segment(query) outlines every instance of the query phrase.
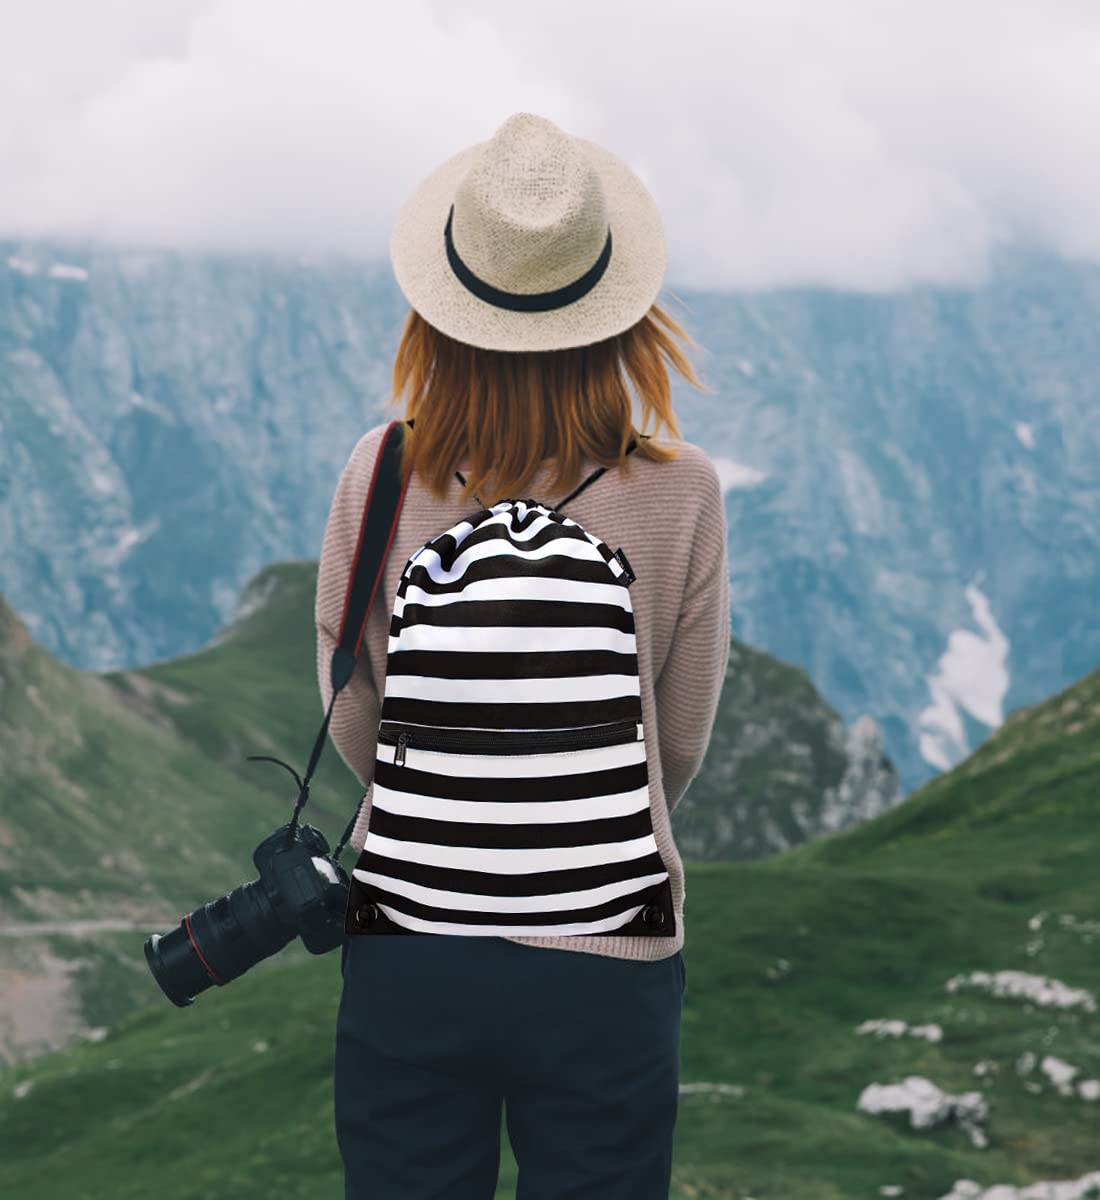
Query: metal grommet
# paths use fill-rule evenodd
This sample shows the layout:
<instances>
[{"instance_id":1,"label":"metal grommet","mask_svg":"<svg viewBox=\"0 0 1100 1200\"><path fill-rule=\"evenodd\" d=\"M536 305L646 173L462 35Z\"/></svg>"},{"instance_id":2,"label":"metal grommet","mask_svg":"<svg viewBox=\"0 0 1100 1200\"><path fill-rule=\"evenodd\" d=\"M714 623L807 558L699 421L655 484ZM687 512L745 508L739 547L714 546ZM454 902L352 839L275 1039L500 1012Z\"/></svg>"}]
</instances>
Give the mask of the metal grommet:
<instances>
[{"instance_id":1,"label":"metal grommet","mask_svg":"<svg viewBox=\"0 0 1100 1200\"><path fill-rule=\"evenodd\" d=\"M660 928L665 924L665 913L658 905L648 905L643 909L642 916L643 921L648 925Z\"/></svg>"},{"instance_id":2,"label":"metal grommet","mask_svg":"<svg viewBox=\"0 0 1100 1200\"><path fill-rule=\"evenodd\" d=\"M355 915L357 923L362 926L372 923L378 916L378 910L376 905L372 902L368 902L358 908Z\"/></svg>"}]
</instances>

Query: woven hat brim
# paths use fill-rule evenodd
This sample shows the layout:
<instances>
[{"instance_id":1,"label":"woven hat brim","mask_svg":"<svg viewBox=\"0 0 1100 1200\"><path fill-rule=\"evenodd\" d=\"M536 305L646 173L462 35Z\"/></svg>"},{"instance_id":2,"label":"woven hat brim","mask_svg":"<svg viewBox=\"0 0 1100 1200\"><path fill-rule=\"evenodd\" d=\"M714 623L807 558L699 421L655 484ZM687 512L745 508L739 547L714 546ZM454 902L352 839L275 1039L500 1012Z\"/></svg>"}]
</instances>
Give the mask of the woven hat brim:
<instances>
[{"instance_id":1,"label":"woven hat brim","mask_svg":"<svg viewBox=\"0 0 1100 1200\"><path fill-rule=\"evenodd\" d=\"M622 160L594 142L578 137L573 140L588 154L603 183L612 237L612 258L596 286L584 296L560 308L543 312L518 312L493 305L472 294L453 273L447 257L443 230L460 182L487 142L476 143L443 162L416 187L399 211L390 238L390 257L396 279L409 304L429 323L455 340L489 350L546 350L591 344L624 331L643 317L659 295L665 274L667 254L663 223L655 201L636 173Z\"/></svg>"}]
</instances>

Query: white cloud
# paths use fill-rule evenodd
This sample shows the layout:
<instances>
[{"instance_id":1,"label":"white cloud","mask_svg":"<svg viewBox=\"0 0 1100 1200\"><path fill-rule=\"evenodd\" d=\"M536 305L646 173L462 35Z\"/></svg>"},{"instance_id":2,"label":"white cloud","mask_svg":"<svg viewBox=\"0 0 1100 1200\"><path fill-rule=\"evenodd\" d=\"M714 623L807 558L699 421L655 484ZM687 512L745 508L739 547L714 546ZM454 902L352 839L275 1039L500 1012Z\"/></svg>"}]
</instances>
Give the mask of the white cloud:
<instances>
[{"instance_id":1,"label":"white cloud","mask_svg":"<svg viewBox=\"0 0 1100 1200\"><path fill-rule=\"evenodd\" d=\"M535 111L621 155L641 174L663 210L670 245L669 286L725 288L797 283L886 290L917 281L976 283L998 241L1027 238L1066 254L1100 259L1100 157L1093 152L1100 121L1100 7L1084 0L972 0L968 3L849 0L743 2L590 0L408 0L384 6L345 0L179 0L169 6L134 0L40 0L34 5L7 5L0 56L0 104L19 119L0 123L0 235L64 234L141 243L385 255L396 208L424 174L459 148L489 137L512 111Z\"/></svg>"}]
</instances>

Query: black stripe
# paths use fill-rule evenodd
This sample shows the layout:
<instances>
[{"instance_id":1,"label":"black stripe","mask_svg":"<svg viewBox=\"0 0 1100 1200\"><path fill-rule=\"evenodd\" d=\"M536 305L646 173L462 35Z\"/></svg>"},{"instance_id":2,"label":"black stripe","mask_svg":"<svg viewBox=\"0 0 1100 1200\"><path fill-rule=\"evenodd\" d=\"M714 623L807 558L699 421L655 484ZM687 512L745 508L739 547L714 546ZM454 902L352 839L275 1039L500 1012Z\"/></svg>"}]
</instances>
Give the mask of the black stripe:
<instances>
[{"instance_id":1,"label":"black stripe","mask_svg":"<svg viewBox=\"0 0 1100 1200\"><path fill-rule=\"evenodd\" d=\"M454 208L451 204L444 232L448 260L455 275L469 291L482 300L494 306L514 311L531 312L542 312L560 308L581 298L593 289L602 277L610 261L612 248L612 235L609 227L603 249L593 265L582 275L571 283L550 291L529 294L508 292L497 288L478 277L459 256L452 237Z\"/></svg>"},{"instance_id":2,"label":"black stripe","mask_svg":"<svg viewBox=\"0 0 1100 1200\"><path fill-rule=\"evenodd\" d=\"M600 628L631 634L636 632L633 612L617 604L592 603L556 600L512 599L508 600L473 600L437 605L406 603L400 615L391 613L390 636L398 637L404 626L416 624L445 627L490 627L511 626L536 627L540 626L583 629Z\"/></svg>"},{"instance_id":3,"label":"black stripe","mask_svg":"<svg viewBox=\"0 0 1100 1200\"><path fill-rule=\"evenodd\" d=\"M574 924L600 920L655 901L663 884L647 885L642 889L587 908L561 910L549 913L533 912L517 913L446 909L424 904L405 896L389 892L372 883L369 887L371 899L380 901L404 913L426 921L449 922L472 925L518 926Z\"/></svg>"},{"instance_id":4,"label":"black stripe","mask_svg":"<svg viewBox=\"0 0 1100 1200\"><path fill-rule=\"evenodd\" d=\"M497 702L449 702L392 696L383 697L380 719L444 727L467 727L487 729L543 729L641 719L640 697L636 694L585 701L559 701L543 703L507 701Z\"/></svg>"},{"instance_id":5,"label":"black stripe","mask_svg":"<svg viewBox=\"0 0 1100 1200\"><path fill-rule=\"evenodd\" d=\"M452 891L495 896L543 896L550 894L585 890L666 871L660 855L655 851L634 859L596 864L588 866L528 873L495 873L397 860L373 852L368 839L355 867L423 886ZM378 885L359 882L372 890Z\"/></svg>"},{"instance_id":6,"label":"black stripe","mask_svg":"<svg viewBox=\"0 0 1100 1200\"><path fill-rule=\"evenodd\" d=\"M517 913L446 909L423 904L405 896L385 891L375 884L370 886L370 896L404 913L426 921L447 922L470 925L521 926L574 924L600 920L625 912L629 909L656 901L663 884L649 885L638 891L586 908L561 910L549 913L539 912Z\"/></svg>"},{"instance_id":7,"label":"black stripe","mask_svg":"<svg viewBox=\"0 0 1100 1200\"><path fill-rule=\"evenodd\" d=\"M584 677L607 674L638 676L638 654L598 649L581 649L565 651L491 652L424 650L399 650L389 652L386 661L386 676L409 675L424 678L517 680Z\"/></svg>"}]
</instances>

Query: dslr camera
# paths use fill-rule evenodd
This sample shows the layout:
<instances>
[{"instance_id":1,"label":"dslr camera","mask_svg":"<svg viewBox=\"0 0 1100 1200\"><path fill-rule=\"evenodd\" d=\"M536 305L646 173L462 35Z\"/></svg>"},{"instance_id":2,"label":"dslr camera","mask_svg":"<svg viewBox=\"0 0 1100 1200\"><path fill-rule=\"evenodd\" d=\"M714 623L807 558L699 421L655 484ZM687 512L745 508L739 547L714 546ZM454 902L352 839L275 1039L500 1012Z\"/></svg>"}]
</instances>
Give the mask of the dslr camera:
<instances>
[{"instance_id":1,"label":"dslr camera","mask_svg":"<svg viewBox=\"0 0 1100 1200\"><path fill-rule=\"evenodd\" d=\"M235 979L262 960L273 955L299 935L309 952L320 955L340 946L344 938L344 920L350 892L350 878L330 851L326 838L313 826L297 824L297 810L292 820L269 835L255 849L252 857L259 877L186 914L169 934L152 934L144 944L145 958L161 990L179 1007L191 1006L196 996L214 984L221 986Z\"/></svg>"}]
</instances>

